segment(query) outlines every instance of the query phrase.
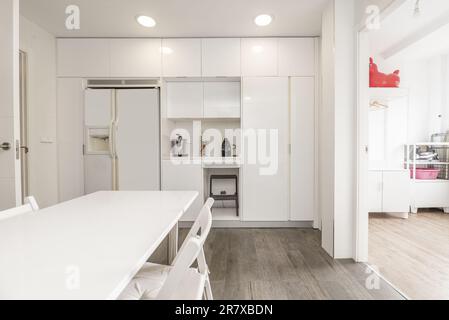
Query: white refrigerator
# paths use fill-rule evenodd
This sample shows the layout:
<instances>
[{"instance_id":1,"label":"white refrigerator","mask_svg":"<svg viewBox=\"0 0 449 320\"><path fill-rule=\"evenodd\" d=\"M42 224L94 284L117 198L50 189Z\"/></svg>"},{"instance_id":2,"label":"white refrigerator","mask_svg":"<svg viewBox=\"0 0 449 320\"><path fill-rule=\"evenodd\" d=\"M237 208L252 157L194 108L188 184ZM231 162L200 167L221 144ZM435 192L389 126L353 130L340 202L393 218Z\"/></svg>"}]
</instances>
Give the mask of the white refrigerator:
<instances>
[{"instance_id":1,"label":"white refrigerator","mask_svg":"<svg viewBox=\"0 0 449 320\"><path fill-rule=\"evenodd\" d=\"M160 116L159 89L89 89L85 90L84 104L85 134L84 156L85 166L85 193L89 194L97 191L116 190L138 191L143 190L151 191L160 190Z\"/></svg>"}]
</instances>

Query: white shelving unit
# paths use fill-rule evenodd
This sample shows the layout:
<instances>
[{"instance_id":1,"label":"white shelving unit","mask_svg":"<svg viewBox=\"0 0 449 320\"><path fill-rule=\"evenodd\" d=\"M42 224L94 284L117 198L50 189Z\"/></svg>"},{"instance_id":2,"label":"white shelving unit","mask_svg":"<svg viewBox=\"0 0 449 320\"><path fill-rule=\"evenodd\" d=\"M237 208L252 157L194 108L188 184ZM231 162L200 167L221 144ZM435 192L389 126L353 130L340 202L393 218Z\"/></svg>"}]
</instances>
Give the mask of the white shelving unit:
<instances>
[{"instance_id":1,"label":"white shelving unit","mask_svg":"<svg viewBox=\"0 0 449 320\"><path fill-rule=\"evenodd\" d=\"M449 213L449 175L448 177L449 164L448 160L443 157L444 161L434 160L427 161L423 160L417 160L417 152L418 148L426 148L430 150L437 148L444 151L445 155L449 155L449 143L443 142L436 143L432 142L425 142L423 143L417 143L413 145L406 145L405 150L407 159L405 161L407 169L412 171L412 194L411 209L413 213L418 213L419 208L439 208L443 209L445 213ZM421 180L416 178L416 172L417 168L439 168L443 170L443 174L440 173L438 179L432 180Z\"/></svg>"}]
</instances>

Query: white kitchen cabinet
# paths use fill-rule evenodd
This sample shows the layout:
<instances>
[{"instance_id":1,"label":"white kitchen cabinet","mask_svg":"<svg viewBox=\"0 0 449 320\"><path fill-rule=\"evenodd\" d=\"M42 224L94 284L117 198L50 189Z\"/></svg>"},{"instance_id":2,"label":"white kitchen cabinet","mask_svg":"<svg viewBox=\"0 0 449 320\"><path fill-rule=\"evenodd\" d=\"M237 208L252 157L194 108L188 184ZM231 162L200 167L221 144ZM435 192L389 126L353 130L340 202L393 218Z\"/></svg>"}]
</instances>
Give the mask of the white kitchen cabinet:
<instances>
[{"instance_id":1,"label":"white kitchen cabinet","mask_svg":"<svg viewBox=\"0 0 449 320\"><path fill-rule=\"evenodd\" d=\"M161 77L161 39L111 39L110 44L111 70L111 77Z\"/></svg>"},{"instance_id":2,"label":"white kitchen cabinet","mask_svg":"<svg viewBox=\"0 0 449 320\"><path fill-rule=\"evenodd\" d=\"M412 212L417 213L419 208L439 208L444 209L445 213L449 213L449 182L446 180L417 180L412 182L412 200L411 202Z\"/></svg>"},{"instance_id":3,"label":"white kitchen cabinet","mask_svg":"<svg viewBox=\"0 0 449 320\"><path fill-rule=\"evenodd\" d=\"M269 76L278 76L278 39L272 38L259 38L255 39L241 39L241 45L242 47L241 52L242 76L256 76L260 77Z\"/></svg>"},{"instance_id":4,"label":"white kitchen cabinet","mask_svg":"<svg viewBox=\"0 0 449 320\"><path fill-rule=\"evenodd\" d=\"M112 108L111 110L113 95L113 91L105 89L86 89L84 97L84 116L85 120L84 122L87 127L96 127L109 128L111 123L112 115Z\"/></svg>"},{"instance_id":5,"label":"white kitchen cabinet","mask_svg":"<svg viewBox=\"0 0 449 320\"><path fill-rule=\"evenodd\" d=\"M203 92L203 82L188 82L180 81L178 82L167 82L166 88L167 108L167 117L174 119L178 118L185 119L197 119L203 117L203 107L204 103Z\"/></svg>"},{"instance_id":6,"label":"white kitchen cabinet","mask_svg":"<svg viewBox=\"0 0 449 320\"><path fill-rule=\"evenodd\" d=\"M293 221L314 221L315 205L315 81L313 77L303 78L291 78L290 89L290 108L291 112L290 119L291 158L290 165L291 169L290 190L291 194L290 201L290 219Z\"/></svg>"},{"instance_id":7,"label":"white kitchen cabinet","mask_svg":"<svg viewBox=\"0 0 449 320\"><path fill-rule=\"evenodd\" d=\"M369 171L368 180L368 190L369 212L374 213L378 213L383 212L382 200L383 194L382 196L383 184L383 176L382 171Z\"/></svg>"},{"instance_id":8,"label":"white kitchen cabinet","mask_svg":"<svg viewBox=\"0 0 449 320\"><path fill-rule=\"evenodd\" d=\"M60 77L110 77L110 48L108 39L57 39L57 75Z\"/></svg>"},{"instance_id":9,"label":"white kitchen cabinet","mask_svg":"<svg viewBox=\"0 0 449 320\"><path fill-rule=\"evenodd\" d=\"M242 201L243 221L289 221L289 209L289 110L289 85L288 78L273 78L243 78L243 99L242 122L243 131L248 130L243 142L246 161L242 168L243 197ZM249 132L253 132L254 136L248 136Z\"/></svg>"},{"instance_id":10,"label":"white kitchen cabinet","mask_svg":"<svg viewBox=\"0 0 449 320\"><path fill-rule=\"evenodd\" d=\"M241 82L232 82L204 82L204 118L240 118L241 112Z\"/></svg>"},{"instance_id":11,"label":"white kitchen cabinet","mask_svg":"<svg viewBox=\"0 0 449 320\"><path fill-rule=\"evenodd\" d=\"M162 191L199 191L199 196L182 218L181 221L194 221L198 215L204 203L203 174L203 169L201 164L183 164L182 161L172 160L166 160L162 162Z\"/></svg>"},{"instance_id":12,"label":"white kitchen cabinet","mask_svg":"<svg viewBox=\"0 0 449 320\"><path fill-rule=\"evenodd\" d=\"M221 38L219 39L202 39L202 73L203 77L240 77L241 73L241 52L240 39L226 38Z\"/></svg>"},{"instance_id":13,"label":"white kitchen cabinet","mask_svg":"<svg viewBox=\"0 0 449 320\"><path fill-rule=\"evenodd\" d=\"M369 176L369 211L377 213L380 212L394 214L405 214L399 217L407 217L410 210L411 195L410 174L408 170L390 170L386 171L370 171Z\"/></svg>"},{"instance_id":14,"label":"white kitchen cabinet","mask_svg":"<svg viewBox=\"0 0 449 320\"><path fill-rule=\"evenodd\" d=\"M400 171L383 171L383 212L400 213L406 213L410 212L410 185L411 181L410 176L410 172L406 170Z\"/></svg>"},{"instance_id":15,"label":"white kitchen cabinet","mask_svg":"<svg viewBox=\"0 0 449 320\"><path fill-rule=\"evenodd\" d=\"M279 41L279 76L315 76L315 38L281 38Z\"/></svg>"},{"instance_id":16,"label":"white kitchen cabinet","mask_svg":"<svg viewBox=\"0 0 449 320\"><path fill-rule=\"evenodd\" d=\"M201 69L201 39L162 39L162 59L163 77L201 77L202 74Z\"/></svg>"},{"instance_id":17,"label":"white kitchen cabinet","mask_svg":"<svg viewBox=\"0 0 449 320\"><path fill-rule=\"evenodd\" d=\"M59 202L67 201L84 195L83 136L83 99L84 95L83 80L75 78L61 78L57 80L57 121L58 143L58 173L59 195Z\"/></svg>"}]
</instances>

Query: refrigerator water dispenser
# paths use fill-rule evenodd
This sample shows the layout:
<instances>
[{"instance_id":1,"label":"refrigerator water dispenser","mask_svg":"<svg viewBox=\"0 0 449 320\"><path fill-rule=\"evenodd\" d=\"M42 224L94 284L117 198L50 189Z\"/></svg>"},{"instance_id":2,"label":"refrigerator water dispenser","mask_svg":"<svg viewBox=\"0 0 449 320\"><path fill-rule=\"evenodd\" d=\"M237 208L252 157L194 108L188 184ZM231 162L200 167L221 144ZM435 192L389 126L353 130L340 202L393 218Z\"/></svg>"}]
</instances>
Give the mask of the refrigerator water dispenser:
<instances>
[{"instance_id":1,"label":"refrigerator water dispenser","mask_svg":"<svg viewBox=\"0 0 449 320\"><path fill-rule=\"evenodd\" d=\"M110 145L109 128L95 128L89 127L91 128L87 128L87 133L86 154L110 154Z\"/></svg>"}]
</instances>

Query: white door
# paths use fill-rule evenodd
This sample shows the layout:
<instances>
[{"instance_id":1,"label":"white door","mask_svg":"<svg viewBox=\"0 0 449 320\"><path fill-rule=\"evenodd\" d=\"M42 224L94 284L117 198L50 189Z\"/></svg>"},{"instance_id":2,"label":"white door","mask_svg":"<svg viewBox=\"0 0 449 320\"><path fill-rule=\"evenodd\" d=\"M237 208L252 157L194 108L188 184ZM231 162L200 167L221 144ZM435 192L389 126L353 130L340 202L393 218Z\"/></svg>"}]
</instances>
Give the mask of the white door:
<instances>
[{"instance_id":1,"label":"white door","mask_svg":"<svg viewBox=\"0 0 449 320\"><path fill-rule=\"evenodd\" d=\"M315 99L314 78L311 77L307 78L292 78L290 87L291 101L291 124L290 128L291 132L291 160L290 164L291 172L291 207L290 209L292 221L314 221L315 206L314 204L315 196Z\"/></svg>"},{"instance_id":2,"label":"white door","mask_svg":"<svg viewBox=\"0 0 449 320\"><path fill-rule=\"evenodd\" d=\"M116 130L115 137L117 161L117 168L118 190L160 190L160 122L159 89L125 89L127 90L116 90Z\"/></svg>"},{"instance_id":3,"label":"white door","mask_svg":"<svg viewBox=\"0 0 449 320\"><path fill-rule=\"evenodd\" d=\"M289 208L288 131L289 124L288 113L288 105L289 95L288 78L274 78L243 78L243 115L242 124L244 132L244 141L245 163L243 167L243 191L244 197L242 201L244 221L289 221ZM251 135L251 131L257 135Z\"/></svg>"}]
</instances>

